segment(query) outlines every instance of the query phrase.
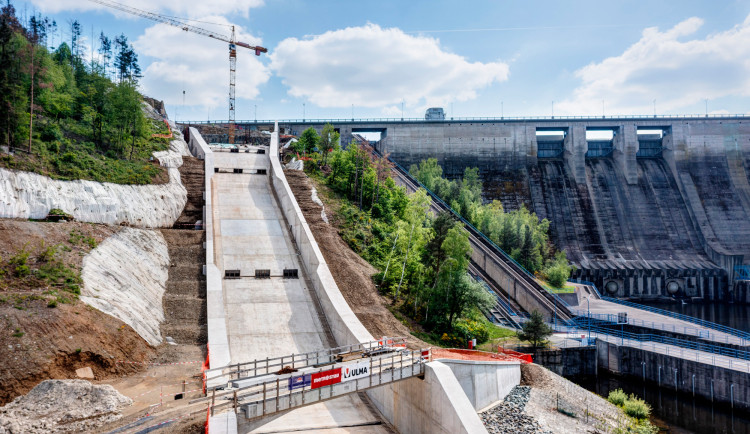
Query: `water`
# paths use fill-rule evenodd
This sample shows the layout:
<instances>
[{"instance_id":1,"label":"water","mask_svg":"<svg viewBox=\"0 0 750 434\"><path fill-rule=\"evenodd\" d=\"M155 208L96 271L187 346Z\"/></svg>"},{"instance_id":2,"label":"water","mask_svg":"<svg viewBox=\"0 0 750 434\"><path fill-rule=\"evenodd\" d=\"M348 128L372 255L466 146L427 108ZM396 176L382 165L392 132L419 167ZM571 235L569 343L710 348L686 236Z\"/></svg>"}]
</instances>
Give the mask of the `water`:
<instances>
[{"instance_id":1,"label":"water","mask_svg":"<svg viewBox=\"0 0 750 434\"><path fill-rule=\"evenodd\" d=\"M713 322L744 331L750 331L750 306L745 304L713 302L705 303L688 303L683 305L679 302L671 302L667 303L659 302L639 302L637 303L687 315Z\"/></svg>"},{"instance_id":2,"label":"water","mask_svg":"<svg viewBox=\"0 0 750 434\"><path fill-rule=\"evenodd\" d=\"M606 398L611 390L620 388L628 394L632 393L643 399L651 405L652 409L651 423L662 428L662 432L681 434L698 433L717 433L750 434L750 413L731 409L729 404L718 403L713 405L710 401L699 398L694 399L690 394L678 393L667 388L657 386L631 377L619 377L603 371L599 371L599 375L594 379L578 381L579 385Z\"/></svg>"}]
</instances>

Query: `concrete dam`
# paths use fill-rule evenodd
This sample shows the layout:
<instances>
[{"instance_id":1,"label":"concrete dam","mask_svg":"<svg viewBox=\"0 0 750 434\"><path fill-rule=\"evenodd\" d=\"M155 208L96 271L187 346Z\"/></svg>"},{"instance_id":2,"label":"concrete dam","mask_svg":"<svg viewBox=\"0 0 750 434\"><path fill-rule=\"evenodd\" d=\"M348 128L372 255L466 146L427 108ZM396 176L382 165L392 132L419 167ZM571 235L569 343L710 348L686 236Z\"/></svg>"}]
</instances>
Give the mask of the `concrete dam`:
<instances>
[{"instance_id":1,"label":"concrete dam","mask_svg":"<svg viewBox=\"0 0 750 434\"><path fill-rule=\"evenodd\" d=\"M750 117L665 117L509 120L505 119L424 121L330 121L341 133L342 143L348 143L354 133L379 132L381 137L375 147L406 168L427 158L437 158L447 177L460 176L466 167L479 167L485 182L485 200L500 199L507 211L523 205L550 221L552 240L559 249L564 249L577 269L573 277L595 283L602 292L615 297L645 299L668 297L750 302L749 283L742 278L750 264ZM299 135L307 126L321 129L325 121L279 122L284 131Z\"/></svg>"}]
</instances>

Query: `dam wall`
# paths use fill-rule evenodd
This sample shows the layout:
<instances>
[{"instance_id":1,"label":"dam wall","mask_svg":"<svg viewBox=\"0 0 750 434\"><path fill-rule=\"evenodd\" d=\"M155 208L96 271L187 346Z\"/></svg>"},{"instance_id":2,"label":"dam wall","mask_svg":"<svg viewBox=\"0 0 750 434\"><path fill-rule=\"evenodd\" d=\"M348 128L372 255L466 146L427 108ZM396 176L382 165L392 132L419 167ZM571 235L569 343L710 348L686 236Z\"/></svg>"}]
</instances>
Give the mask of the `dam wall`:
<instances>
[{"instance_id":1,"label":"dam wall","mask_svg":"<svg viewBox=\"0 0 750 434\"><path fill-rule=\"evenodd\" d=\"M375 148L406 168L428 158L436 158L449 178L460 176L466 167L479 167L485 182L484 200L500 199L508 211L525 205L550 222L552 239L557 247L566 251L578 270L575 277L591 281L612 296L637 299L672 297L750 302L747 284L735 280L735 265L750 265L750 117L734 116L656 117L511 120L491 119L436 121L330 121L340 131L343 143L349 143L354 133L380 132L381 138ZM310 126L320 130L325 122L295 122L279 123L283 131L297 135ZM610 132L611 138L591 139L591 132ZM560 135L558 139L542 136L550 131Z\"/></svg>"}]
</instances>

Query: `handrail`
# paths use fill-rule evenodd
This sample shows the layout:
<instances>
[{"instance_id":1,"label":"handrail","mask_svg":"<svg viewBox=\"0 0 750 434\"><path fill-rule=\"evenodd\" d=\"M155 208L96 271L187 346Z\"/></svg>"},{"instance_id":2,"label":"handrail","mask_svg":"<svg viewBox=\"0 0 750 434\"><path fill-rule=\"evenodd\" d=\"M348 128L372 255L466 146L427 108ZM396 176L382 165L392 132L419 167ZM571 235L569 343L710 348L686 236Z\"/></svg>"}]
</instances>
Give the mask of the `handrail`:
<instances>
[{"instance_id":1,"label":"handrail","mask_svg":"<svg viewBox=\"0 0 750 434\"><path fill-rule=\"evenodd\" d=\"M593 282L576 279L569 279L568 282L581 284L592 287L592 288L599 299L603 298L602 297L596 286Z\"/></svg>"},{"instance_id":2,"label":"handrail","mask_svg":"<svg viewBox=\"0 0 750 434\"><path fill-rule=\"evenodd\" d=\"M601 298L603 300L656 313L685 321L700 325L704 327L716 330L739 337L746 340L750 340L750 333L739 330L726 326L709 321L653 307L639 304L610 297L605 296Z\"/></svg>"},{"instance_id":3,"label":"handrail","mask_svg":"<svg viewBox=\"0 0 750 434\"><path fill-rule=\"evenodd\" d=\"M674 324L667 324L658 322L641 320L640 319L628 317L628 325L638 326L655 330L659 330L693 336L719 343L723 342L727 344L738 344L744 347L748 342L743 338L732 335L724 334L724 341L709 330L690 327L680 327ZM618 315L614 314L608 314L592 313L579 309L575 309L571 311L578 316L574 317L573 321L580 325L584 322L588 321L589 318L614 324L618 324ZM730 342L730 336L737 339L737 343Z\"/></svg>"},{"instance_id":4,"label":"handrail","mask_svg":"<svg viewBox=\"0 0 750 434\"><path fill-rule=\"evenodd\" d=\"M369 350L379 348L387 348L398 347L406 343L406 338L401 337L387 338L379 340L336 347L304 353L287 355L279 357L260 359L210 369L205 372L207 381L217 378L228 377L230 380L240 378L244 375L258 376L268 374L288 366L292 368L304 367L308 365L328 362L338 355L359 350Z\"/></svg>"},{"instance_id":5,"label":"handrail","mask_svg":"<svg viewBox=\"0 0 750 434\"><path fill-rule=\"evenodd\" d=\"M642 342L656 342L668 345L725 356L750 361L750 351L744 350L740 350L706 343L675 338L653 334L640 334L613 329L609 329L593 326L589 329L593 332L630 340ZM578 329L582 331L588 329Z\"/></svg>"},{"instance_id":6,"label":"handrail","mask_svg":"<svg viewBox=\"0 0 750 434\"><path fill-rule=\"evenodd\" d=\"M516 121L546 121L553 122L569 120L587 120L591 121L602 120L609 120L613 121L621 120L686 119L749 119L749 115L743 114L682 114L680 115L622 115L600 116L519 116L485 117L470 116L466 117L454 117L442 120L427 120L422 117L369 118L314 118L271 120L234 120L235 124L272 124L278 120L278 124L291 123L303 124L318 123L355 123L410 122L443 123L477 121L511 122ZM200 121L188 120L174 121L179 124L193 125L200 124L228 124L229 120Z\"/></svg>"}]
</instances>

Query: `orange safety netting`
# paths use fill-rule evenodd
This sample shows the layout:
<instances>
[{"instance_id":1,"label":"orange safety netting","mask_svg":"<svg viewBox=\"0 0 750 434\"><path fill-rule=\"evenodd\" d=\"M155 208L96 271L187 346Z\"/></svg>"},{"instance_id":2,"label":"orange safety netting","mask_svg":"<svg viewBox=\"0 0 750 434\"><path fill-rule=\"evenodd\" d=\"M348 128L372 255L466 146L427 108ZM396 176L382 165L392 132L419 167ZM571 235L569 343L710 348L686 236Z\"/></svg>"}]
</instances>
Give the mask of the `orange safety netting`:
<instances>
[{"instance_id":1,"label":"orange safety netting","mask_svg":"<svg viewBox=\"0 0 750 434\"><path fill-rule=\"evenodd\" d=\"M165 138L172 138L173 136L171 128L167 120L163 120L166 125L169 131L169 134L152 134L152 137Z\"/></svg>"},{"instance_id":2,"label":"orange safety netting","mask_svg":"<svg viewBox=\"0 0 750 434\"><path fill-rule=\"evenodd\" d=\"M531 356L529 355L513 352L494 353L481 351L461 349L448 349L436 348L432 347L432 359L438 359L443 358L448 359L463 360L486 361L511 361L516 362L520 361L524 363L531 363Z\"/></svg>"}]
</instances>

